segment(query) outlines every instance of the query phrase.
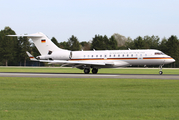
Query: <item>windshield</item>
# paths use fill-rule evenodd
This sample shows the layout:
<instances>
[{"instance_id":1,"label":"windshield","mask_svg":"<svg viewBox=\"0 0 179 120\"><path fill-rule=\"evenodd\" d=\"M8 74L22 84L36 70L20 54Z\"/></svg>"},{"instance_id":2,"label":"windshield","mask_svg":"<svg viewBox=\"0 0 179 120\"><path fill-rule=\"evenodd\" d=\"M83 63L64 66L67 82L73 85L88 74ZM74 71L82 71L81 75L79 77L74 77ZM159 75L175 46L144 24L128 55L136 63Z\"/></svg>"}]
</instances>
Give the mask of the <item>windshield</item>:
<instances>
[{"instance_id":1,"label":"windshield","mask_svg":"<svg viewBox=\"0 0 179 120\"><path fill-rule=\"evenodd\" d=\"M164 53L160 52L155 52L155 55L166 55Z\"/></svg>"}]
</instances>

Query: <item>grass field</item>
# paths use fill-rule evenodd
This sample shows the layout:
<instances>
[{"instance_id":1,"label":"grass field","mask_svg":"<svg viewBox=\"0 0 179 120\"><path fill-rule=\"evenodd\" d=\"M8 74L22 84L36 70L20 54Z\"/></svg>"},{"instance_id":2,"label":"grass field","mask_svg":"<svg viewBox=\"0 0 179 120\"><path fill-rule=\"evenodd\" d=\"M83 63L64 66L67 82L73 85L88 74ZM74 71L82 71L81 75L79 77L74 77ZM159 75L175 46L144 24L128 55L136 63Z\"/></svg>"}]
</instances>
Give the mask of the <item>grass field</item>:
<instances>
[{"instance_id":1,"label":"grass field","mask_svg":"<svg viewBox=\"0 0 179 120\"><path fill-rule=\"evenodd\" d=\"M80 70L76 68L67 68L51 67L0 67L0 72L41 72L46 73L44 72L49 73L84 73L83 70ZM154 69L152 68L141 68L143 69L139 68L122 68L118 69L99 69L98 73L101 74L107 73L110 74L159 74L159 69L155 68ZM164 75L165 74L179 74L179 68L177 69L173 69L163 68Z\"/></svg>"},{"instance_id":2,"label":"grass field","mask_svg":"<svg viewBox=\"0 0 179 120\"><path fill-rule=\"evenodd\" d=\"M0 77L0 119L3 120L71 120L75 120L73 119L82 120L126 120L178 120L179 116L179 80L167 80L123 79L107 79L69 78L20 78L4 77Z\"/></svg>"},{"instance_id":3,"label":"grass field","mask_svg":"<svg viewBox=\"0 0 179 120\"><path fill-rule=\"evenodd\" d=\"M106 120L110 119L123 120L177 120L179 117L179 80L161 80L139 79L113 79L69 78L22 78L4 77L0 77L0 120L12 120L16 119L21 120L34 120L32 119L39 120L39 119L46 120L75 120L73 119L82 120ZM83 73L83 71L75 68L63 68L49 67L45 68L41 67L36 68L28 67L0 67L0 72L27 72L60 73ZM159 69L146 69L123 68L121 69L100 69L99 74L109 73L116 74L158 74ZM179 74L179 69L163 69L164 74Z\"/></svg>"}]
</instances>

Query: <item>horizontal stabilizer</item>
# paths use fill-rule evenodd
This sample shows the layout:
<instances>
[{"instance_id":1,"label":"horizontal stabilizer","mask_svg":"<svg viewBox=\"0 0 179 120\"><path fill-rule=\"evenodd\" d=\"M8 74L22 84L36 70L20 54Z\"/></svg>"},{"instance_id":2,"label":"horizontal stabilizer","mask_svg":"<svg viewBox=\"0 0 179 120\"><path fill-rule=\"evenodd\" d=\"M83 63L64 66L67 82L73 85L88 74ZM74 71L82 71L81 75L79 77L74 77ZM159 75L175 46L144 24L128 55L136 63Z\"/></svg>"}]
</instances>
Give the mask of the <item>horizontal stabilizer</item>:
<instances>
[{"instance_id":1,"label":"horizontal stabilizer","mask_svg":"<svg viewBox=\"0 0 179 120\"><path fill-rule=\"evenodd\" d=\"M35 57L34 59L34 55L33 57L27 50L26 52L28 56L29 56L30 60L34 61L38 61Z\"/></svg>"},{"instance_id":2,"label":"horizontal stabilizer","mask_svg":"<svg viewBox=\"0 0 179 120\"><path fill-rule=\"evenodd\" d=\"M15 37L24 37L37 38L44 37L42 35L32 34L28 35L8 35L6 36Z\"/></svg>"}]
</instances>

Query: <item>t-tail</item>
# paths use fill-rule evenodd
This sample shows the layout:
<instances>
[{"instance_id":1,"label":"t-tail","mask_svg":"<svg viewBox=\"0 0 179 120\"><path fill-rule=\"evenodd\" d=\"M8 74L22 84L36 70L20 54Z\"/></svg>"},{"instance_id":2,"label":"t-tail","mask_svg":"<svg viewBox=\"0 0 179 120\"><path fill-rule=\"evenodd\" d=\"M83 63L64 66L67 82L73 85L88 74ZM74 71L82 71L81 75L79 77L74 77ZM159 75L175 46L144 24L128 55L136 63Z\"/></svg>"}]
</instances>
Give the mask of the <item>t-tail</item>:
<instances>
[{"instance_id":1,"label":"t-tail","mask_svg":"<svg viewBox=\"0 0 179 120\"><path fill-rule=\"evenodd\" d=\"M41 55L42 56L51 54L52 52L59 51L67 51L69 50L65 50L58 47L50 40L47 36L40 32L37 33L28 35L7 35L10 36L18 36L31 38L33 42L37 48Z\"/></svg>"}]
</instances>

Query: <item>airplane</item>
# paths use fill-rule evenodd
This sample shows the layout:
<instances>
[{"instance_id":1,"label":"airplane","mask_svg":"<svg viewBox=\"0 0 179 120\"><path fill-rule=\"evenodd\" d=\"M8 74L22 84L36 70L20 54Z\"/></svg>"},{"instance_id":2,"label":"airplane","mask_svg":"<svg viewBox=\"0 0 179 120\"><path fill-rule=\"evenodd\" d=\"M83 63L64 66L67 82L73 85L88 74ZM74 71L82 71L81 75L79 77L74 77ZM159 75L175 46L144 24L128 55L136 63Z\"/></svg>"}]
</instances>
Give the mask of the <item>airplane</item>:
<instances>
[{"instance_id":1,"label":"airplane","mask_svg":"<svg viewBox=\"0 0 179 120\"><path fill-rule=\"evenodd\" d=\"M9 36L16 37L14 36L19 37L18 36L31 38L41 55L34 58L28 51L27 53L31 60L36 61L42 62L46 62L50 64L60 64L63 66L71 67L75 67L84 71L85 74L89 74L91 68L93 74L97 74L98 73L98 69L105 68L114 68L130 66L135 65L145 65L143 66L150 65L159 65L160 70L158 74L163 75L162 68L163 65L175 62L175 60L171 57L158 50L154 49L150 49L132 50L131 49L127 50L105 50L77 51L73 51L62 49L58 47L44 34L40 32L37 33L28 35L7 35Z\"/></svg>"}]
</instances>

